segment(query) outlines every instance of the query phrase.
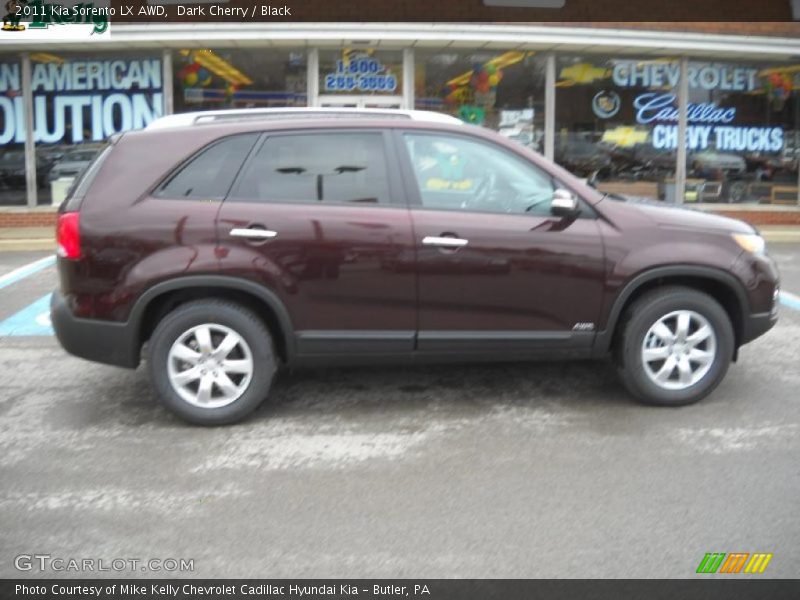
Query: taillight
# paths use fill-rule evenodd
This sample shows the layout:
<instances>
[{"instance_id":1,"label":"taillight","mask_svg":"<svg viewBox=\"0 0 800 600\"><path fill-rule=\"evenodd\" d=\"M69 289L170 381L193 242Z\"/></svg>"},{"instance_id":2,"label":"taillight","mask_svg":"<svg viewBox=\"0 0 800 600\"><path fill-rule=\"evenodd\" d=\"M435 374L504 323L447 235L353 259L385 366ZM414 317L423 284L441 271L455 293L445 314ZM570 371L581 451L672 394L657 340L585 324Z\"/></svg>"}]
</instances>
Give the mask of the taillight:
<instances>
[{"instance_id":1,"label":"taillight","mask_svg":"<svg viewBox=\"0 0 800 600\"><path fill-rule=\"evenodd\" d=\"M81 249L79 223L79 212L68 212L58 215L56 242L57 240L57 254L61 257L75 260L81 258Z\"/></svg>"}]
</instances>

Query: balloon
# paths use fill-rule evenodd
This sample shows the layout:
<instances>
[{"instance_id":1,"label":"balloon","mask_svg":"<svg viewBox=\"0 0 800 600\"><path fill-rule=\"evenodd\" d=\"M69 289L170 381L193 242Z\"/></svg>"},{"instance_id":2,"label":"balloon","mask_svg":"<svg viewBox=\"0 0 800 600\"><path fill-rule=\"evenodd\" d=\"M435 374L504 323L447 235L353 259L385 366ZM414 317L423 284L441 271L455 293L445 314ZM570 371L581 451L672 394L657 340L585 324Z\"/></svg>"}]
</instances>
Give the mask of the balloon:
<instances>
[{"instance_id":1,"label":"balloon","mask_svg":"<svg viewBox=\"0 0 800 600\"><path fill-rule=\"evenodd\" d=\"M484 71L483 71L479 74L478 79L481 84L489 80L489 76L488 72Z\"/></svg>"},{"instance_id":2,"label":"balloon","mask_svg":"<svg viewBox=\"0 0 800 600\"><path fill-rule=\"evenodd\" d=\"M490 75L494 75L497 71L497 69L496 65L490 64L491 65L487 65L486 70Z\"/></svg>"},{"instance_id":3,"label":"balloon","mask_svg":"<svg viewBox=\"0 0 800 600\"><path fill-rule=\"evenodd\" d=\"M184 80L184 84L189 87L196 85L198 81L198 77L196 73L194 72L189 72Z\"/></svg>"},{"instance_id":4,"label":"balloon","mask_svg":"<svg viewBox=\"0 0 800 600\"><path fill-rule=\"evenodd\" d=\"M202 68L200 64L195 62L191 64L186 67L189 72L192 73L196 73Z\"/></svg>"},{"instance_id":5,"label":"balloon","mask_svg":"<svg viewBox=\"0 0 800 600\"><path fill-rule=\"evenodd\" d=\"M204 68L200 68L197 72L198 79L201 81L205 81L206 80L211 76L210 72L206 69Z\"/></svg>"},{"instance_id":6,"label":"balloon","mask_svg":"<svg viewBox=\"0 0 800 600\"><path fill-rule=\"evenodd\" d=\"M499 84L500 80L500 77L495 73L496 74L491 74L488 79L489 85L495 87Z\"/></svg>"}]
</instances>

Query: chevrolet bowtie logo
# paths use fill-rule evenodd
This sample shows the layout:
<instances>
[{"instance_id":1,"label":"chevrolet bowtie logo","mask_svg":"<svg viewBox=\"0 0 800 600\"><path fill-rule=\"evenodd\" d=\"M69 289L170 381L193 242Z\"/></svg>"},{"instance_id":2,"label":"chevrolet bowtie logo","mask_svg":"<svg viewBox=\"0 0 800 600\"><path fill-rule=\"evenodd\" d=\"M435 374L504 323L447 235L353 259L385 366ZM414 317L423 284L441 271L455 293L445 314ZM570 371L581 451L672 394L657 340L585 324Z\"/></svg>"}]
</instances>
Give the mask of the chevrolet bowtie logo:
<instances>
[{"instance_id":1,"label":"chevrolet bowtie logo","mask_svg":"<svg viewBox=\"0 0 800 600\"><path fill-rule=\"evenodd\" d=\"M706 553L704 557L697 568L696 572L700 574L712 574L716 573L727 574L737 574L741 573L750 574L760 574L764 572L773 556L771 553Z\"/></svg>"}]
</instances>

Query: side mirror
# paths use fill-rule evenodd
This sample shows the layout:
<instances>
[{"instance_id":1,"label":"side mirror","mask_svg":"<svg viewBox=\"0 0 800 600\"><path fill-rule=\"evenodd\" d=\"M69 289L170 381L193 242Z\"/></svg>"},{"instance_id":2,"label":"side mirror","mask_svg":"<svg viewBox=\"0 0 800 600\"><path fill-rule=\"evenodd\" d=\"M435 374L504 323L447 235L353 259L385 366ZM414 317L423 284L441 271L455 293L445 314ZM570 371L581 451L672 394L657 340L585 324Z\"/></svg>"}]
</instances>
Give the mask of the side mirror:
<instances>
[{"instance_id":1,"label":"side mirror","mask_svg":"<svg viewBox=\"0 0 800 600\"><path fill-rule=\"evenodd\" d=\"M553 198L551 204L551 213L555 216L565 218L577 216L580 211L577 199L572 193L564 189L559 188L554 191Z\"/></svg>"}]
</instances>

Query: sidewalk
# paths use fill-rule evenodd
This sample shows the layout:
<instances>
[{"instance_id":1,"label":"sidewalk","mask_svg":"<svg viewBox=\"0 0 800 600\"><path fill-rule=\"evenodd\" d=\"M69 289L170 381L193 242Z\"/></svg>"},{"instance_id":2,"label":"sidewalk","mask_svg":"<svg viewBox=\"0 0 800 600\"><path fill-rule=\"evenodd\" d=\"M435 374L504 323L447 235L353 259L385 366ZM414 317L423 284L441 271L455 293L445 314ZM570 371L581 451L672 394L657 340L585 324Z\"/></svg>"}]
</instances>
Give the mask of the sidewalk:
<instances>
[{"instance_id":1,"label":"sidewalk","mask_svg":"<svg viewBox=\"0 0 800 600\"><path fill-rule=\"evenodd\" d=\"M765 225L763 226L758 226L759 231L768 243L800 243L800 226L772 225Z\"/></svg>"},{"instance_id":2,"label":"sidewalk","mask_svg":"<svg viewBox=\"0 0 800 600\"><path fill-rule=\"evenodd\" d=\"M7 227L5 228L0 228L0 252L13 251L55 250L55 232L53 227Z\"/></svg>"},{"instance_id":3,"label":"sidewalk","mask_svg":"<svg viewBox=\"0 0 800 600\"><path fill-rule=\"evenodd\" d=\"M0 228L0 252L9 251L55 250L55 233L53 227L10 227L8 228ZM758 228L768 243L800 243L800 226L782 225L765 225Z\"/></svg>"}]
</instances>

